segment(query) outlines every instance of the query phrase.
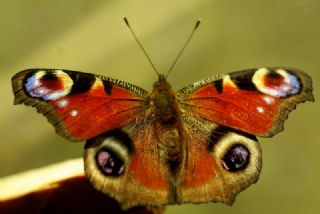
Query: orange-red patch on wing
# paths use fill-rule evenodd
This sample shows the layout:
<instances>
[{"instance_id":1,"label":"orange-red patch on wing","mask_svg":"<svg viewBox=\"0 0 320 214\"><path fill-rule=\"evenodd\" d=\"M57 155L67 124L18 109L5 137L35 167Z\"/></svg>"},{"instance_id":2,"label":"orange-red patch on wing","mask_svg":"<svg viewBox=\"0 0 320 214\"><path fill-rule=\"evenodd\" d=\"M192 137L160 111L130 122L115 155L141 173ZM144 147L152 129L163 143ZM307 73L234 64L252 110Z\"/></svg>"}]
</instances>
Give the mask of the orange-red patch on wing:
<instances>
[{"instance_id":1,"label":"orange-red patch on wing","mask_svg":"<svg viewBox=\"0 0 320 214\"><path fill-rule=\"evenodd\" d=\"M136 180L145 187L152 189L159 190L165 190L169 188L168 178L169 176L167 163L160 158L159 149L156 141L156 137L154 126L147 124L147 125L140 127L134 135L133 141L134 145L134 154L130 163L129 169L128 171L133 174Z\"/></svg>"},{"instance_id":2,"label":"orange-red patch on wing","mask_svg":"<svg viewBox=\"0 0 320 214\"><path fill-rule=\"evenodd\" d=\"M198 98L210 96L215 96L219 94L213 84L211 84L201 88L192 94L192 98Z\"/></svg>"},{"instance_id":3,"label":"orange-red patch on wing","mask_svg":"<svg viewBox=\"0 0 320 214\"><path fill-rule=\"evenodd\" d=\"M138 110L142 103L142 100L139 100L136 95L133 94L118 87L113 87L111 97L106 93L101 85L97 85L91 90L85 93L71 95L67 97L52 101L52 105L56 108L56 114L61 118L62 122L69 133L79 139L87 139L96 136L101 133L119 127L130 119L135 117L138 112Z\"/></svg>"},{"instance_id":4,"label":"orange-red patch on wing","mask_svg":"<svg viewBox=\"0 0 320 214\"><path fill-rule=\"evenodd\" d=\"M214 85L208 85L193 93L190 98L186 99L186 102L194 108L191 109L203 117L220 125L226 126L241 130L256 135L261 135L267 132L274 124L275 117L277 116L280 106L283 101L279 98L253 91L247 91L232 87L226 87L221 94L219 94L213 91ZM212 93L208 93L208 91L212 91Z\"/></svg>"},{"instance_id":5,"label":"orange-red patch on wing","mask_svg":"<svg viewBox=\"0 0 320 214\"><path fill-rule=\"evenodd\" d=\"M183 188L195 188L210 182L214 177L215 174L218 167L213 157L209 152L206 147L206 141L207 136L203 136L193 132L192 130L185 126L185 128L186 154L185 166L184 170L183 181Z\"/></svg>"},{"instance_id":6,"label":"orange-red patch on wing","mask_svg":"<svg viewBox=\"0 0 320 214\"><path fill-rule=\"evenodd\" d=\"M142 184L143 186L151 189L162 190L168 189L169 187L168 183L167 178L163 172L165 169L158 164L157 163L158 160L155 159L155 157L149 157L149 155L145 154L136 154L133 158L130 165L129 170L129 171L133 173L138 182Z\"/></svg>"},{"instance_id":7,"label":"orange-red patch on wing","mask_svg":"<svg viewBox=\"0 0 320 214\"><path fill-rule=\"evenodd\" d=\"M215 171L217 167L217 166L211 155L207 152L204 152L200 153L188 154L188 157L185 170L183 182L183 187L187 188L191 188L198 187L204 184L209 183L210 180L213 179Z\"/></svg>"}]
</instances>

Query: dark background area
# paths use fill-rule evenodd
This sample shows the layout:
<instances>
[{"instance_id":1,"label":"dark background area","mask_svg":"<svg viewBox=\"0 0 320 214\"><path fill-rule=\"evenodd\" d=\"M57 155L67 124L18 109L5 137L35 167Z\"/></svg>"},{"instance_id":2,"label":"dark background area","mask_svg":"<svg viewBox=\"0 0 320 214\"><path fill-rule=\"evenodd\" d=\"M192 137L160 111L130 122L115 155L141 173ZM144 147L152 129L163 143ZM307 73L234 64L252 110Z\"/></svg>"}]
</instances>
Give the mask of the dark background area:
<instances>
[{"instance_id":1,"label":"dark background area","mask_svg":"<svg viewBox=\"0 0 320 214\"><path fill-rule=\"evenodd\" d=\"M159 1L141 0L133 1L71 0L67 1L31 0L27 1L9 0L0 0L0 92L1 96L0 121L0 177L64 160L82 156L83 143L70 143L55 134L54 130L45 118L29 107L13 106L10 77L22 69L39 67L70 69L100 74L127 81L146 89L150 90L157 77L122 20L125 14L159 70L165 74L183 44L197 19L201 18L203 22L186 50L169 77L171 83L176 90L195 81L222 73L262 66L283 66L299 68L309 73L313 79L315 100L319 98L320 64L319 54L320 48L320 0L245 0L239 1L225 0L199 1L165 0ZM184 205L168 206L166 213L230 213L315 213L320 210L320 154L320 124L319 103L315 102L301 105L289 115L289 119L285 124L285 131L270 139L259 138L263 151L263 169L258 183L241 193L232 207L221 204Z\"/></svg>"}]
</instances>

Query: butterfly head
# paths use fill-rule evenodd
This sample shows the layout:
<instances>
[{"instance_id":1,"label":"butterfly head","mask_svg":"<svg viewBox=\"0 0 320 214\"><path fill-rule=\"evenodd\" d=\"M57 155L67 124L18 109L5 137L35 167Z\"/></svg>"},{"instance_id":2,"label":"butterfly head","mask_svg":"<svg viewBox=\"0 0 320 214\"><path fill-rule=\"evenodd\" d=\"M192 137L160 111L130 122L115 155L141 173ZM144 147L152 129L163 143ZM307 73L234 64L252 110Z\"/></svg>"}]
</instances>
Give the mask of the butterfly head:
<instances>
[{"instance_id":1,"label":"butterfly head","mask_svg":"<svg viewBox=\"0 0 320 214\"><path fill-rule=\"evenodd\" d=\"M158 75L158 79L153 85L153 89L151 95L153 97L162 96L162 94L167 93L173 96L174 93L172 88L170 84L167 80L165 75L161 74Z\"/></svg>"},{"instance_id":2,"label":"butterfly head","mask_svg":"<svg viewBox=\"0 0 320 214\"><path fill-rule=\"evenodd\" d=\"M166 79L165 75L161 74L158 75L158 80L154 83L153 88L153 89L157 88L162 87L165 85L169 85L169 84Z\"/></svg>"}]
</instances>

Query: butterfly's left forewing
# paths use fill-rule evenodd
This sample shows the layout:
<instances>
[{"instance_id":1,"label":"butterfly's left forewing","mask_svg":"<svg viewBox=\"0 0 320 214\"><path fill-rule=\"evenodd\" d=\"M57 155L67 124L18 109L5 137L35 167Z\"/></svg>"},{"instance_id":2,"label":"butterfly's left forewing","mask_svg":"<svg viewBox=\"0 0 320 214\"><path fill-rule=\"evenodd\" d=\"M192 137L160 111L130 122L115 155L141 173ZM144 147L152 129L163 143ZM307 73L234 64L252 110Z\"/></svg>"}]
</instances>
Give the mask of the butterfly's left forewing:
<instances>
[{"instance_id":1,"label":"butterfly's left forewing","mask_svg":"<svg viewBox=\"0 0 320 214\"><path fill-rule=\"evenodd\" d=\"M258 69L253 69L235 72L220 76L216 78L200 81L180 90L178 95L182 110L186 112L193 112L205 119L216 123L220 125L229 127L249 133L258 136L269 137L280 132L283 128L283 123L290 111L295 108L298 103L308 101L313 101L311 78L306 73L294 69L274 68L262 68Z\"/></svg>"},{"instance_id":2,"label":"butterfly's left forewing","mask_svg":"<svg viewBox=\"0 0 320 214\"><path fill-rule=\"evenodd\" d=\"M13 76L12 81L13 91L15 95L15 104L23 103L27 105L35 107L40 113L47 117L49 121L55 128L57 133L70 140L75 141L80 141L94 137L101 133L120 127L132 120L138 115L145 102L147 92L142 89L131 84L105 77L82 72L54 69L29 69L20 72Z\"/></svg>"},{"instance_id":3,"label":"butterfly's left forewing","mask_svg":"<svg viewBox=\"0 0 320 214\"><path fill-rule=\"evenodd\" d=\"M279 68L261 68L241 71L219 76L212 79L197 82L178 91L177 98L181 112L182 128L182 133L187 152L182 176L181 195L181 201L195 203L213 201L231 204L237 193L257 181L262 165L261 151L260 146L255 136L271 136L282 130L283 123L289 113L298 103L313 99L311 79L308 75L301 71Z\"/></svg>"}]
</instances>

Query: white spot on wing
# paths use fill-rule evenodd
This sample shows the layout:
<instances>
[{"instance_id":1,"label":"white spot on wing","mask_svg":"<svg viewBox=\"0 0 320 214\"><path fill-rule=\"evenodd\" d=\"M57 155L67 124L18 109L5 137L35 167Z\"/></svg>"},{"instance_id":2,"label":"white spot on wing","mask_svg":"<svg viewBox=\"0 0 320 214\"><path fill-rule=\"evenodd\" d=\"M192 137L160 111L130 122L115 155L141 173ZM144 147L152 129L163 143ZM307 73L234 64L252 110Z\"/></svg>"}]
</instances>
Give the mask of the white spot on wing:
<instances>
[{"instance_id":1,"label":"white spot on wing","mask_svg":"<svg viewBox=\"0 0 320 214\"><path fill-rule=\"evenodd\" d=\"M264 113L265 109L263 107L259 106L258 105L257 110L259 113Z\"/></svg>"},{"instance_id":2,"label":"white spot on wing","mask_svg":"<svg viewBox=\"0 0 320 214\"><path fill-rule=\"evenodd\" d=\"M68 104L68 100L64 99L63 99L59 101L58 101L57 105L59 105L57 106L62 108L67 106Z\"/></svg>"},{"instance_id":3,"label":"white spot on wing","mask_svg":"<svg viewBox=\"0 0 320 214\"><path fill-rule=\"evenodd\" d=\"M273 97L267 96L263 96L262 98L265 102L266 103L270 105L274 104L275 101Z\"/></svg>"},{"instance_id":4,"label":"white spot on wing","mask_svg":"<svg viewBox=\"0 0 320 214\"><path fill-rule=\"evenodd\" d=\"M70 112L70 115L74 117L77 116L78 112L79 111L73 110Z\"/></svg>"},{"instance_id":5,"label":"white spot on wing","mask_svg":"<svg viewBox=\"0 0 320 214\"><path fill-rule=\"evenodd\" d=\"M49 91L47 90L44 89L44 88L40 88L37 90L36 88L35 91L36 92L40 95L43 95Z\"/></svg>"}]
</instances>

